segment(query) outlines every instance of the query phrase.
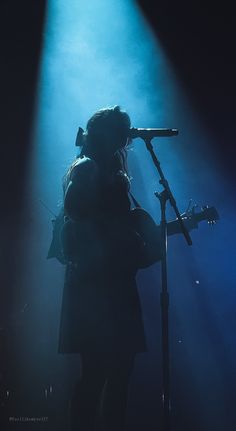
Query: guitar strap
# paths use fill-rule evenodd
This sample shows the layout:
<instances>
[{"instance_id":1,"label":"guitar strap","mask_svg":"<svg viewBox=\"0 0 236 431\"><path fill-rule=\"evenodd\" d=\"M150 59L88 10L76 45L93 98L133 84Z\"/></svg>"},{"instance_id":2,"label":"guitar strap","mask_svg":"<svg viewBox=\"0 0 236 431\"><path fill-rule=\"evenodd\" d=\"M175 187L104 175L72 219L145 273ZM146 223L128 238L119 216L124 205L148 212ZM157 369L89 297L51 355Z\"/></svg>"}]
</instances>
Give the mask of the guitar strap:
<instances>
[{"instance_id":1,"label":"guitar strap","mask_svg":"<svg viewBox=\"0 0 236 431\"><path fill-rule=\"evenodd\" d=\"M133 204L136 208L141 208L141 206L137 200L135 198L131 192L129 190L129 195Z\"/></svg>"}]
</instances>

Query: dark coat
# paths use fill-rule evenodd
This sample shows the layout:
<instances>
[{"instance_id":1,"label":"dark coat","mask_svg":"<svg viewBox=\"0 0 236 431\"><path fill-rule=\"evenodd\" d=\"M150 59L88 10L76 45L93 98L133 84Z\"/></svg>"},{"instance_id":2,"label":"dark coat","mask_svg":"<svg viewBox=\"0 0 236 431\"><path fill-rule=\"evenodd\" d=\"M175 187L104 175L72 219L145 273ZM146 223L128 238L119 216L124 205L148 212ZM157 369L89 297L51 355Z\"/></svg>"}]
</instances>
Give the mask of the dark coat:
<instances>
[{"instance_id":1,"label":"dark coat","mask_svg":"<svg viewBox=\"0 0 236 431\"><path fill-rule=\"evenodd\" d=\"M94 204L91 208L92 218L87 207L88 217L83 212L83 217L79 217L75 220L70 220L64 232L66 239L62 240L69 262L66 268L62 305L59 339L59 353L105 352L144 352L146 347L140 302L135 279L137 269L135 265L135 254L140 244L140 238L123 224L122 220L130 210L127 184L118 174L109 183L101 181L96 190L97 215L94 212ZM104 215L96 222L98 214ZM80 202L79 209L83 207Z\"/></svg>"}]
</instances>

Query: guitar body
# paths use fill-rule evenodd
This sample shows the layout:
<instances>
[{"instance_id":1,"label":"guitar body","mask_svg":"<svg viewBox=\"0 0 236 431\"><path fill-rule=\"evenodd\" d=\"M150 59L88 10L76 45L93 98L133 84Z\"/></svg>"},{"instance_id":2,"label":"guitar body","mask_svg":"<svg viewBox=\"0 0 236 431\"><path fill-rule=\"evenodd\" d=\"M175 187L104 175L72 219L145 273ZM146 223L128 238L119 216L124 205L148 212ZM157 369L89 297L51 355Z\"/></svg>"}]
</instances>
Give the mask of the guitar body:
<instances>
[{"instance_id":1,"label":"guitar body","mask_svg":"<svg viewBox=\"0 0 236 431\"><path fill-rule=\"evenodd\" d=\"M139 234L142 239L143 245L139 255L139 268L144 268L148 267L161 259L160 236L160 226L156 224L154 220L148 212L142 208L136 208L131 210L129 214L129 221L131 228L135 230Z\"/></svg>"},{"instance_id":2,"label":"guitar body","mask_svg":"<svg viewBox=\"0 0 236 431\"><path fill-rule=\"evenodd\" d=\"M77 222L70 220L66 221L61 230L61 244L65 261L78 262L83 262L83 267L88 261L91 266L103 265L116 266L117 269L126 267L135 268L135 270L149 266L160 259L160 229L151 216L143 209L139 208L135 208L128 213L126 217L118 217L112 220L105 222L99 223L83 220Z\"/></svg>"}]
</instances>

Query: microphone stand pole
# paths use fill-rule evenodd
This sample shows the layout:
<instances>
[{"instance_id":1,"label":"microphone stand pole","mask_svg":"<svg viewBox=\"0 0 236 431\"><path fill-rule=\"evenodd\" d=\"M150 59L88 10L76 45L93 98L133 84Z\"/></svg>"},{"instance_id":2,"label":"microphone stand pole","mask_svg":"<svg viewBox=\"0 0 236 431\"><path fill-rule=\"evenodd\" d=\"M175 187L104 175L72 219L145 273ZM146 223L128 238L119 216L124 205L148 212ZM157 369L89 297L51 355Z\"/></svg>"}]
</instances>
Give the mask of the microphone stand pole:
<instances>
[{"instance_id":1,"label":"microphone stand pole","mask_svg":"<svg viewBox=\"0 0 236 431\"><path fill-rule=\"evenodd\" d=\"M181 230L186 240L188 245L192 245L192 240L184 224L178 209L176 202L161 168L160 163L155 154L151 143L151 139L144 139L148 151L150 152L152 159L160 177L159 183L163 186L163 190L161 193L155 192L155 196L159 199L161 208L161 221L160 225L161 229L161 272L162 290L160 295L161 309L162 333L162 382L163 388L162 399L163 405L163 431L170 431L170 375L169 352L169 321L168 317L169 303L169 297L167 279L167 232L166 209L166 203L169 201L175 212L180 225Z\"/></svg>"}]
</instances>

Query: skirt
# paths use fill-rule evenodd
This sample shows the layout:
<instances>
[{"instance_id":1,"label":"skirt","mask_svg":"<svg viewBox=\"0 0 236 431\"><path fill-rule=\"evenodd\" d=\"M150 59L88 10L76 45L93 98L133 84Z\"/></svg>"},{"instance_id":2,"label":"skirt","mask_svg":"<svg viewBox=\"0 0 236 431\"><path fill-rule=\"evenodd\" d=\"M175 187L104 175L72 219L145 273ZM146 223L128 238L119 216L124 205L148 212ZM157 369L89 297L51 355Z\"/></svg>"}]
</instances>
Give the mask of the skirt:
<instances>
[{"instance_id":1,"label":"skirt","mask_svg":"<svg viewBox=\"0 0 236 431\"><path fill-rule=\"evenodd\" d=\"M90 272L83 273L77 265L69 264L66 268L64 287L61 312L58 353L82 353L86 352L103 353L116 353L125 352L136 353L147 351L140 302L134 273L127 271L110 271L94 272L92 267Z\"/></svg>"}]
</instances>

